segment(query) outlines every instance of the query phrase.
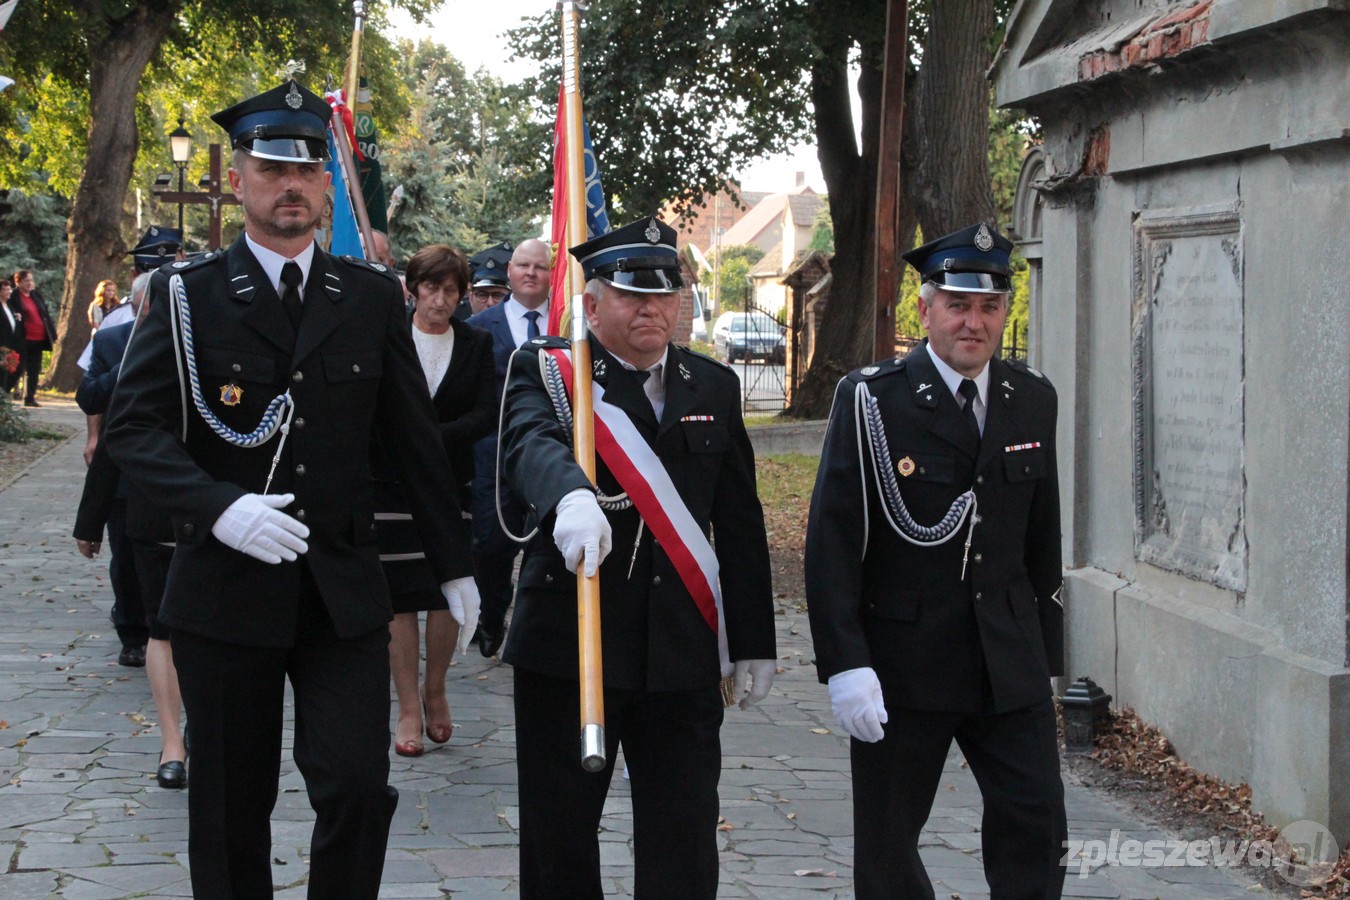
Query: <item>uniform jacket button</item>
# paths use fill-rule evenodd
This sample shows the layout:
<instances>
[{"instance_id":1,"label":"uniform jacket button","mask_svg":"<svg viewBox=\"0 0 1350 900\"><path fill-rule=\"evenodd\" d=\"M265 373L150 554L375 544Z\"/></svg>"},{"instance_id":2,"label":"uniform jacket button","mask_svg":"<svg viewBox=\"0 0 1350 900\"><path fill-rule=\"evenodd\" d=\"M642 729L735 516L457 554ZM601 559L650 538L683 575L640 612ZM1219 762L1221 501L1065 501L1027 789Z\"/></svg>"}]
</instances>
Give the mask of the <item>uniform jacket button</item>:
<instances>
[{"instance_id":1,"label":"uniform jacket button","mask_svg":"<svg viewBox=\"0 0 1350 900\"><path fill-rule=\"evenodd\" d=\"M974 599L977 600L981 600L982 598L982 592L976 592L974 595Z\"/></svg>"},{"instance_id":2,"label":"uniform jacket button","mask_svg":"<svg viewBox=\"0 0 1350 900\"><path fill-rule=\"evenodd\" d=\"M921 465L918 469L919 474L926 474L926 468L922 466Z\"/></svg>"},{"instance_id":3,"label":"uniform jacket button","mask_svg":"<svg viewBox=\"0 0 1350 900\"><path fill-rule=\"evenodd\" d=\"M662 582L661 576L658 575L653 577L652 582L653 587L660 586Z\"/></svg>"},{"instance_id":4,"label":"uniform jacket button","mask_svg":"<svg viewBox=\"0 0 1350 900\"><path fill-rule=\"evenodd\" d=\"M1030 475L1031 471L1031 467L1029 466L1024 466L1024 474L1029 475Z\"/></svg>"},{"instance_id":5,"label":"uniform jacket button","mask_svg":"<svg viewBox=\"0 0 1350 900\"><path fill-rule=\"evenodd\" d=\"M235 372L241 372L242 368L240 364L234 363L231 368Z\"/></svg>"},{"instance_id":6,"label":"uniform jacket button","mask_svg":"<svg viewBox=\"0 0 1350 900\"><path fill-rule=\"evenodd\" d=\"M191 536L195 534L195 526L190 523L186 523L182 529L183 533L187 536Z\"/></svg>"},{"instance_id":7,"label":"uniform jacket button","mask_svg":"<svg viewBox=\"0 0 1350 900\"><path fill-rule=\"evenodd\" d=\"M303 464L299 464L295 466L295 474L299 476L303 476L306 472L306 468Z\"/></svg>"},{"instance_id":8,"label":"uniform jacket button","mask_svg":"<svg viewBox=\"0 0 1350 900\"><path fill-rule=\"evenodd\" d=\"M352 369L353 373L359 374L361 370L359 364L353 364Z\"/></svg>"},{"instance_id":9,"label":"uniform jacket button","mask_svg":"<svg viewBox=\"0 0 1350 900\"><path fill-rule=\"evenodd\" d=\"M555 580L552 574L546 574L544 579L546 583L551 583Z\"/></svg>"},{"instance_id":10,"label":"uniform jacket button","mask_svg":"<svg viewBox=\"0 0 1350 900\"><path fill-rule=\"evenodd\" d=\"M982 554L976 553L973 557L973 561L977 564L982 563Z\"/></svg>"},{"instance_id":11,"label":"uniform jacket button","mask_svg":"<svg viewBox=\"0 0 1350 900\"><path fill-rule=\"evenodd\" d=\"M978 475L975 479L975 483L978 485L982 485L984 482L983 475Z\"/></svg>"},{"instance_id":12,"label":"uniform jacket button","mask_svg":"<svg viewBox=\"0 0 1350 900\"><path fill-rule=\"evenodd\" d=\"M299 382L303 381L303 372L296 370L292 375L292 380L295 382Z\"/></svg>"},{"instance_id":13,"label":"uniform jacket button","mask_svg":"<svg viewBox=\"0 0 1350 900\"><path fill-rule=\"evenodd\" d=\"M293 424L296 429L303 429L305 426L305 420L302 416L298 418L296 418Z\"/></svg>"},{"instance_id":14,"label":"uniform jacket button","mask_svg":"<svg viewBox=\"0 0 1350 900\"><path fill-rule=\"evenodd\" d=\"M295 513L295 518L300 521L304 521L306 517L306 511L303 509L298 509Z\"/></svg>"}]
</instances>

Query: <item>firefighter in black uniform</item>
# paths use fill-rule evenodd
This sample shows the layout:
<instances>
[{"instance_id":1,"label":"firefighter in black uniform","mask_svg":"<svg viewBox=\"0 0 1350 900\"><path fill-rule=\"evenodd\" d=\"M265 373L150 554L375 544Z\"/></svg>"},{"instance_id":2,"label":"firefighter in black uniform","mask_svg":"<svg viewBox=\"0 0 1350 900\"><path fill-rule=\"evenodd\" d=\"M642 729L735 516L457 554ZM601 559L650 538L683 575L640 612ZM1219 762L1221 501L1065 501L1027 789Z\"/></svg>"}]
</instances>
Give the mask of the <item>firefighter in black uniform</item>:
<instances>
[{"instance_id":1,"label":"firefighter in black uniform","mask_svg":"<svg viewBox=\"0 0 1350 900\"><path fill-rule=\"evenodd\" d=\"M805 555L807 599L820 679L828 684L835 719L851 737L855 838L855 891L858 898L934 897L917 846L952 739L956 740L979 783L984 803L982 842L987 880L995 899L1060 897L1066 824L1050 678L1063 672L1060 519L1055 450L1057 395L1043 375L1021 363L995 359L1008 309L1011 243L982 223L935 240L904 255L923 278L918 308L929 338L902 359L886 360L848 374L837 388L810 512Z\"/></svg>"}]
</instances>

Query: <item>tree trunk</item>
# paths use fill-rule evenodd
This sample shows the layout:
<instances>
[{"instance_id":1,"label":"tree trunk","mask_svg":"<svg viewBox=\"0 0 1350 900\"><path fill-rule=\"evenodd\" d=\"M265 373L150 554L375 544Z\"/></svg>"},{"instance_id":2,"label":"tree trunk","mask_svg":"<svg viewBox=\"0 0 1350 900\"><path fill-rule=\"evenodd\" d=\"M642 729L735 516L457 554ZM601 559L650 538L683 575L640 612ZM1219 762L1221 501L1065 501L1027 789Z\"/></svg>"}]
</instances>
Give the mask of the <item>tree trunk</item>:
<instances>
[{"instance_id":1,"label":"tree trunk","mask_svg":"<svg viewBox=\"0 0 1350 900\"><path fill-rule=\"evenodd\" d=\"M861 152L855 142L847 73L847 46L841 46L812 66L811 86L819 158L828 193L836 251L831 263L832 277L828 303L821 318L811 363L784 416L796 418L823 418L828 414L837 382L846 373L871 358L874 344L875 276L873 264L880 107L882 79L878 61L864 60L858 80L863 119Z\"/></svg>"},{"instance_id":2,"label":"tree trunk","mask_svg":"<svg viewBox=\"0 0 1350 900\"><path fill-rule=\"evenodd\" d=\"M119 224L139 145L136 120L137 92L146 66L169 31L180 3L163 0L146 0L121 19L112 20L102 11L103 3L86 4L85 16L90 78L90 120L87 157L68 222L69 248L52 364L44 388L74 392L83 376L76 362L91 337L86 311L98 282L115 274L124 255Z\"/></svg>"},{"instance_id":3,"label":"tree trunk","mask_svg":"<svg viewBox=\"0 0 1350 900\"><path fill-rule=\"evenodd\" d=\"M905 199L900 211L899 239L901 246L911 244L916 224L928 240L980 221L996 224L988 164L990 89L985 74L992 60L988 39L995 22L994 0L944 0L929 4L931 16L920 72L907 83L907 108L904 115L901 186ZM875 292L872 261L882 72L864 58L859 81L863 121L861 154L855 149L842 51L823 57L812 70L812 98L815 109L818 153L828 191L836 245L828 305L821 319L812 362L785 415L794 418L823 418L828 415L838 379L872 359Z\"/></svg>"},{"instance_id":4,"label":"tree trunk","mask_svg":"<svg viewBox=\"0 0 1350 900\"><path fill-rule=\"evenodd\" d=\"M923 64L915 80L913 115L907 118L904 136L904 161L909 173L904 190L926 241L979 222L996 224L988 161L990 86L985 75L992 61L989 39L995 20L994 0L944 0L930 4L931 19L923 56Z\"/></svg>"}]
</instances>

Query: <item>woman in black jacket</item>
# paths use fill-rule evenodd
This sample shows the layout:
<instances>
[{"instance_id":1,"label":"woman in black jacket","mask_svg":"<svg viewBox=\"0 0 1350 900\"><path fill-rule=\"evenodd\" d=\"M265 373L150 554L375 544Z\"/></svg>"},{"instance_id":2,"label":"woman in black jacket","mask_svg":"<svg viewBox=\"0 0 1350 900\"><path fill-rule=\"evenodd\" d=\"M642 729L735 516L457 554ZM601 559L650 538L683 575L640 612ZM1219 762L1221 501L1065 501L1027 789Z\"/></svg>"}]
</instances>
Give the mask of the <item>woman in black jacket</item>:
<instances>
[{"instance_id":1,"label":"woman in black jacket","mask_svg":"<svg viewBox=\"0 0 1350 900\"><path fill-rule=\"evenodd\" d=\"M372 470L376 476L377 539L395 616L391 624L390 662L398 703L395 750L402 757L423 754L422 731L434 742L447 743L453 730L444 681L460 635L422 551L403 495L405 487L392 479L381 446L373 449ZM447 245L437 244L422 248L408 261L405 284L414 304L410 320L411 333L440 425L442 439L456 484L461 487L461 509L470 509L467 489L473 475L471 449L474 441L494 430L497 414L491 335L452 317L469 281L469 268L463 253ZM426 611L426 672L419 702L419 613Z\"/></svg>"}]
</instances>

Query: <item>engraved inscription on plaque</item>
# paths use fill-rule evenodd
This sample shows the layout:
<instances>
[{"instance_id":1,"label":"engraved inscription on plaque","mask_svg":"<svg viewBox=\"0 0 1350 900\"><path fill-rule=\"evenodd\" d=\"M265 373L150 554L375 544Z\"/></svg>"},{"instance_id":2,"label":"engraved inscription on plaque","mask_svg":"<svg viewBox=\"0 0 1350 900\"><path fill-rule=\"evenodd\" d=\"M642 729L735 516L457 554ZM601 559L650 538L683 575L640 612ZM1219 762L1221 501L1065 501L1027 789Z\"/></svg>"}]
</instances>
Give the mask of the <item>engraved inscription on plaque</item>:
<instances>
[{"instance_id":1,"label":"engraved inscription on plaque","mask_svg":"<svg viewBox=\"0 0 1350 900\"><path fill-rule=\"evenodd\" d=\"M1135 462L1137 555L1142 560L1232 590L1245 591L1247 547L1244 527L1243 304L1240 222L1230 210L1183 216L1142 218L1136 230L1135 401Z\"/></svg>"}]
</instances>

